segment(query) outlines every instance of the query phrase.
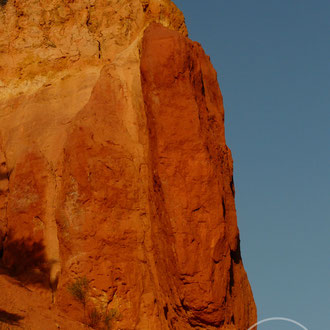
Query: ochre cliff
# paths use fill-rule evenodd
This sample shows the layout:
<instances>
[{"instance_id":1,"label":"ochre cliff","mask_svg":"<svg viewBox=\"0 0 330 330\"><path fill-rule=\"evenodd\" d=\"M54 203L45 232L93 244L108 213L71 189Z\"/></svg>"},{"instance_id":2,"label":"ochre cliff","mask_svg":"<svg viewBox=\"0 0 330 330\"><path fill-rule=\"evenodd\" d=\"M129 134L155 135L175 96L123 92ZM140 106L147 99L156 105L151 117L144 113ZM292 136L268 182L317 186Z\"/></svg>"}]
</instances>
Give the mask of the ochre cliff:
<instances>
[{"instance_id":1,"label":"ochre cliff","mask_svg":"<svg viewBox=\"0 0 330 330\"><path fill-rule=\"evenodd\" d=\"M0 288L0 322L27 329L82 329L91 323L91 310L117 312L111 323L112 329L246 329L256 321L256 309L248 280L242 264L235 210L232 158L225 141L222 95L218 86L216 72L199 44L188 39L183 15L170 0L89 0L39 0L10 1L0 8ZM69 285L84 277L88 279L90 288L85 309L68 291ZM103 328L101 320L93 328Z\"/></svg>"}]
</instances>

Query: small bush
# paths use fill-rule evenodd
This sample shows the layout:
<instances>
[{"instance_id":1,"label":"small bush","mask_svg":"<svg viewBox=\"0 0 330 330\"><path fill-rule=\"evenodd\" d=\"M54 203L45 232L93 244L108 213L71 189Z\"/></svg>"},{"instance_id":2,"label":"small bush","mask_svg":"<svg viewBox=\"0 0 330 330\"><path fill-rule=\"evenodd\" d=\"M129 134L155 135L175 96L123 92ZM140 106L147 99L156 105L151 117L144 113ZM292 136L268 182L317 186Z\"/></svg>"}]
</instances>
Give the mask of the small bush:
<instances>
[{"instance_id":1,"label":"small bush","mask_svg":"<svg viewBox=\"0 0 330 330\"><path fill-rule=\"evenodd\" d=\"M114 320L116 320L119 316L119 314L117 310L115 309L111 309L107 311L105 311L103 318L103 320L105 327L106 330L110 330L112 326Z\"/></svg>"},{"instance_id":2,"label":"small bush","mask_svg":"<svg viewBox=\"0 0 330 330\"><path fill-rule=\"evenodd\" d=\"M84 276L83 277L77 278L74 282L69 284L67 288L68 290L74 298L75 299L83 305L83 306L85 310L88 295L89 287L89 283L88 279Z\"/></svg>"},{"instance_id":3,"label":"small bush","mask_svg":"<svg viewBox=\"0 0 330 330\"><path fill-rule=\"evenodd\" d=\"M91 309L88 314L88 325L93 328L96 328L98 326L102 319L102 315L95 307Z\"/></svg>"},{"instance_id":4,"label":"small bush","mask_svg":"<svg viewBox=\"0 0 330 330\"><path fill-rule=\"evenodd\" d=\"M8 0L0 0L0 6L5 6L7 4Z\"/></svg>"},{"instance_id":5,"label":"small bush","mask_svg":"<svg viewBox=\"0 0 330 330\"><path fill-rule=\"evenodd\" d=\"M107 310L105 306L99 311L91 301L88 302L88 306L86 307L90 288L89 284L89 280L84 276L78 278L67 286L68 291L73 297L76 300L83 305L84 311L84 323L90 327L96 329L103 329L108 330L112 329L113 323L115 320L119 318L119 313L117 309L111 309ZM101 321L103 324L102 326Z\"/></svg>"}]
</instances>

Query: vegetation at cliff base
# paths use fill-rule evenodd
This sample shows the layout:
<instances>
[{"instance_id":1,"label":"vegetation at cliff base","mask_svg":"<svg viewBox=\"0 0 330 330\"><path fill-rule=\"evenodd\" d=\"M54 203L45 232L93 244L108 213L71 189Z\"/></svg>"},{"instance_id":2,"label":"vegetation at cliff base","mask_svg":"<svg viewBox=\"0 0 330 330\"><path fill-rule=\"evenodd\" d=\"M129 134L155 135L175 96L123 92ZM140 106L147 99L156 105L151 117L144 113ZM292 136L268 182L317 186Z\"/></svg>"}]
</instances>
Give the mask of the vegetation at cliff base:
<instances>
[{"instance_id":1,"label":"vegetation at cliff base","mask_svg":"<svg viewBox=\"0 0 330 330\"><path fill-rule=\"evenodd\" d=\"M103 322L106 330L110 330L112 328L113 322L119 318L119 314L117 309L111 309L109 310L104 312L103 318Z\"/></svg>"},{"instance_id":2,"label":"vegetation at cliff base","mask_svg":"<svg viewBox=\"0 0 330 330\"><path fill-rule=\"evenodd\" d=\"M72 282L68 284L67 289L73 298L77 301L82 304L84 312L84 323L90 327L94 329L102 329L109 330L113 327L113 322L119 318L119 314L117 309L107 309L107 306L103 306L102 308L96 308L94 303L91 302L91 299L89 299L90 281L84 276L76 279ZM86 309L87 311L87 318L86 315Z\"/></svg>"},{"instance_id":3,"label":"vegetation at cliff base","mask_svg":"<svg viewBox=\"0 0 330 330\"><path fill-rule=\"evenodd\" d=\"M70 293L76 300L82 304L85 309L89 287L89 283L88 279L84 276L79 278L78 278L73 282L69 284L67 288Z\"/></svg>"}]
</instances>

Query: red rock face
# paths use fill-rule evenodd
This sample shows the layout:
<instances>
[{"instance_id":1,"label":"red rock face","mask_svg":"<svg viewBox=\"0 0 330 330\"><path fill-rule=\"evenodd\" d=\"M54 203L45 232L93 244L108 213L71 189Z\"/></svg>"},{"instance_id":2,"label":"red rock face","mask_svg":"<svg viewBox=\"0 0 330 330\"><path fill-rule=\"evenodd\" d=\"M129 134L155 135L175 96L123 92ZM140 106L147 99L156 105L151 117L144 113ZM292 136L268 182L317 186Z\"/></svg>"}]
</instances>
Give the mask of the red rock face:
<instances>
[{"instance_id":1,"label":"red rock face","mask_svg":"<svg viewBox=\"0 0 330 330\"><path fill-rule=\"evenodd\" d=\"M86 276L91 283L86 309L88 313L94 306L102 311L114 309L121 315L112 321L114 329L246 329L256 321L256 310L251 290L241 261L234 197L233 171L231 153L225 142L223 102L215 71L200 45L189 40L185 35L185 27L180 24L180 15L176 14L175 27L181 33L153 23L144 31L144 26L134 26L136 39L125 48L123 42L105 57L115 59L110 62L100 59L97 65L80 61L66 76L61 72L48 84L31 83L24 94L14 94L27 88L7 86L0 102L1 127L0 144L0 240L1 264L0 285L4 294L0 298L0 310L12 313L24 311L19 324L34 329L58 328L82 329L87 320L81 307L68 292L68 285L76 278ZM148 15L146 19L139 18L143 23L160 12L175 12L173 4L167 1L160 5L144 0L142 10ZM41 313L27 313L34 309Z\"/></svg>"},{"instance_id":2,"label":"red rock face","mask_svg":"<svg viewBox=\"0 0 330 330\"><path fill-rule=\"evenodd\" d=\"M217 83L216 73L199 44L194 43L176 32L165 29L159 25L152 25L145 32L141 62L142 82L150 140L150 162L152 167L150 188L152 195L152 219L153 241L158 261L157 270L166 304L168 323L175 324L178 320L178 315L190 326L212 326L216 327L232 324L243 330L256 318L252 294L241 262L238 231L235 211L232 160L230 152L225 143L224 128L224 113L221 93Z\"/></svg>"}]
</instances>

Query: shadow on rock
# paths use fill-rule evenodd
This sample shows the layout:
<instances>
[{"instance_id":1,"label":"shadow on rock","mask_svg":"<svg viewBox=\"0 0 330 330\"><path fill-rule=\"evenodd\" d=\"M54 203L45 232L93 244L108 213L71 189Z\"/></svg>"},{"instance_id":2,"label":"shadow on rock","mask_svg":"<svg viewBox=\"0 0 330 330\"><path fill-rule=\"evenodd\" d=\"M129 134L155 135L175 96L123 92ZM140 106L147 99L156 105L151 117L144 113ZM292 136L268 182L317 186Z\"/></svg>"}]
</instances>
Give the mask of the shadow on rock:
<instances>
[{"instance_id":1,"label":"shadow on rock","mask_svg":"<svg viewBox=\"0 0 330 330\"><path fill-rule=\"evenodd\" d=\"M5 237L0 255L1 259L1 266L0 272L16 279L25 285L31 284L34 285L38 285L49 289L49 276L51 267L54 262L47 260L45 253L45 247L42 241L36 241L28 237L27 238L15 239L12 232L10 230Z\"/></svg>"},{"instance_id":2,"label":"shadow on rock","mask_svg":"<svg viewBox=\"0 0 330 330\"><path fill-rule=\"evenodd\" d=\"M24 319L25 318L17 314L10 313L4 310L0 309L0 323L5 323L10 325L19 326L22 319Z\"/></svg>"}]
</instances>

